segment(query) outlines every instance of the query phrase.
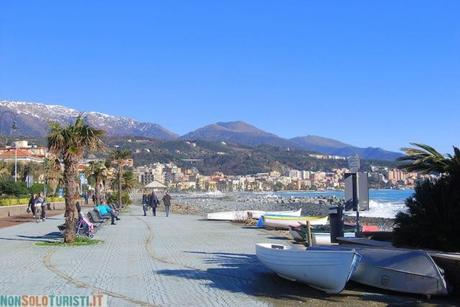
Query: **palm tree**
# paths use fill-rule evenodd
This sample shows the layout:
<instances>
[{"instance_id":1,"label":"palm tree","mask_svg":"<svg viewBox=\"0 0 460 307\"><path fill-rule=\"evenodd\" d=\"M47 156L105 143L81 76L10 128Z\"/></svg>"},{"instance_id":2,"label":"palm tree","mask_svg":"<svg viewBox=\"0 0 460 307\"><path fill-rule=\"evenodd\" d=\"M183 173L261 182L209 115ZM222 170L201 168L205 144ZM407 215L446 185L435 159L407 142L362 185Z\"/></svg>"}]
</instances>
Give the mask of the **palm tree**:
<instances>
[{"instance_id":1,"label":"palm tree","mask_svg":"<svg viewBox=\"0 0 460 307\"><path fill-rule=\"evenodd\" d=\"M4 162L0 162L0 179L5 179L11 176L11 173L9 169L7 164Z\"/></svg>"},{"instance_id":2,"label":"palm tree","mask_svg":"<svg viewBox=\"0 0 460 307\"><path fill-rule=\"evenodd\" d=\"M64 242L71 243L75 240L75 230L76 218L75 205L79 197L77 175L78 177L78 166L85 153L98 150L103 150L104 145L101 138L105 135L105 131L93 128L86 123L82 115L76 118L75 123L63 127L58 123L51 123L48 138L48 149L59 158L63 160L64 168L65 202L65 223Z\"/></svg>"},{"instance_id":3,"label":"palm tree","mask_svg":"<svg viewBox=\"0 0 460 307\"><path fill-rule=\"evenodd\" d=\"M398 167L408 171L415 171L425 173L432 173L447 174L460 170L460 149L454 146L454 154L453 156L449 154L446 156L440 153L432 147L424 144L410 143L417 148L405 148L401 149L407 154L397 160L403 163Z\"/></svg>"},{"instance_id":4,"label":"palm tree","mask_svg":"<svg viewBox=\"0 0 460 307\"><path fill-rule=\"evenodd\" d=\"M50 189L49 194L53 195L55 192L58 185L58 184L62 182L62 175L61 164L59 160L59 159L48 157L50 158L45 158L44 161L43 165L44 171L45 183L49 189Z\"/></svg>"},{"instance_id":5,"label":"palm tree","mask_svg":"<svg viewBox=\"0 0 460 307\"><path fill-rule=\"evenodd\" d=\"M104 183L104 182L107 177L107 173L108 171L104 161L91 161L86 171L86 172L89 177L93 177L95 181L95 189L96 203L100 203L101 201L101 187Z\"/></svg>"},{"instance_id":6,"label":"palm tree","mask_svg":"<svg viewBox=\"0 0 460 307\"><path fill-rule=\"evenodd\" d=\"M113 162L117 165L117 175L118 205L120 208L122 205L122 187L123 169L125 160L129 159L131 156L131 151L127 150L122 150L118 149L114 151L113 151L111 155L111 158Z\"/></svg>"},{"instance_id":7,"label":"palm tree","mask_svg":"<svg viewBox=\"0 0 460 307\"><path fill-rule=\"evenodd\" d=\"M444 156L430 146L421 144L411 144L418 148L405 148L406 156L398 160L405 163L399 166L404 170L440 174L441 176L435 180L427 180L417 183L414 194L405 201L407 212L399 212L395 220L395 226L393 236L393 243L398 246L408 246L449 251L460 251L460 239L458 235L460 228L458 221L460 214L460 149L454 146L454 154Z\"/></svg>"}]
</instances>

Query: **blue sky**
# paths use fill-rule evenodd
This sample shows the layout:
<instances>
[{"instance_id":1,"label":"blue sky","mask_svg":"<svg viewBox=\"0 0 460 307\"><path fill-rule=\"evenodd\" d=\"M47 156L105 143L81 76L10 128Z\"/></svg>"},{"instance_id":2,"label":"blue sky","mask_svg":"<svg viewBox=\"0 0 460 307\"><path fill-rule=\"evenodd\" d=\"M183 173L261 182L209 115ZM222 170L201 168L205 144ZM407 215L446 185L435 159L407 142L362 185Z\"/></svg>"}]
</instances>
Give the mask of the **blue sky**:
<instances>
[{"instance_id":1,"label":"blue sky","mask_svg":"<svg viewBox=\"0 0 460 307\"><path fill-rule=\"evenodd\" d=\"M459 145L460 119L460 1L233 1L4 1L0 2L0 98L60 104L88 111L98 111L158 123L180 134L217 121L243 120L284 137L312 134L334 138L359 146L378 146L395 151L413 141L428 143L445 152L451 152L451 145Z\"/></svg>"}]
</instances>

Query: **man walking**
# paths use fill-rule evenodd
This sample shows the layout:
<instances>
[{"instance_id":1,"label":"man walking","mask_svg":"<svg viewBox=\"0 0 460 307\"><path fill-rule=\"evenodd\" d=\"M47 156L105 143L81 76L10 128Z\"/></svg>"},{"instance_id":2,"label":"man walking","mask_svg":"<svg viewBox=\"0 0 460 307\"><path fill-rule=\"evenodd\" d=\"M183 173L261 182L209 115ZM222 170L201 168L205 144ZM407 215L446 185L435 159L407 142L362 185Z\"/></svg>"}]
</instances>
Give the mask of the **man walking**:
<instances>
[{"instance_id":1,"label":"man walking","mask_svg":"<svg viewBox=\"0 0 460 307\"><path fill-rule=\"evenodd\" d=\"M150 206L152 207L153 215L154 216L156 216L156 209L158 205L159 201L154 191L152 191L149 201L150 201Z\"/></svg>"},{"instance_id":2,"label":"man walking","mask_svg":"<svg viewBox=\"0 0 460 307\"><path fill-rule=\"evenodd\" d=\"M144 215L145 217L147 214L147 213L149 205L149 196L145 193L143 193L142 198L142 204Z\"/></svg>"},{"instance_id":3,"label":"man walking","mask_svg":"<svg viewBox=\"0 0 460 307\"><path fill-rule=\"evenodd\" d=\"M171 203L171 197L168 192L166 192L162 199L165 207L165 212L167 218L169 215Z\"/></svg>"}]
</instances>

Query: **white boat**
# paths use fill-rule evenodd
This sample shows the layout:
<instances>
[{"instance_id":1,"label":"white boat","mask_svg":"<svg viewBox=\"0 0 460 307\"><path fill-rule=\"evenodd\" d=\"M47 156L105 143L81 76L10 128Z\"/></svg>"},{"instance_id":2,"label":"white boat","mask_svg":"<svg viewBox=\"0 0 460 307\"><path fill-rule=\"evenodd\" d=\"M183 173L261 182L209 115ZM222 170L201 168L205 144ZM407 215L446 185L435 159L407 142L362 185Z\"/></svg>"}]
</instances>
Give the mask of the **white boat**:
<instances>
[{"instance_id":1,"label":"white boat","mask_svg":"<svg viewBox=\"0 0 460 307\"><path fill-rule=\"evenodd\" d=\"M362 260L353 274L351 279L359 283L383 289L401 292L426 295L448 295L448 290L447 285L442 272L427 252L420 250L411 250L392 248L359 248L357 250L362 257Z\"/></svg>"},{"instance_id":2,"label":"white boat","mask_svg":"<svg viewBox=\"0 0 460 307\"><path fill-rule=\"evenodd\" d=\"M258 219L262 216L266 215L273 216L277 216L296 217L300 217L301 215L301 209L297 209L299 210L281 211L262 211L250 210L250 212L252 216L253 219Z\"/></svg>"},{"instance_id":3,"label":"white boat","mask_svg":"<svg viewBox=\"0 0 460 307\"><path fill-rule=\"evenodd\" d=\"M316 245L332 245L330 232L326 232L328 230L330 231L330 226L326 226L318 226L319 228L318 230L317 227L312 227L311 231L312 235L312 240L311 244ZM306 242L306 226L301 226L299 227L289 227L289 233L293 239L297 242ZM344 232L344 238L354 238L356 233L349 231Z\"/></svg>"},{"instance_id":4,"label":"white boat","mask_svg":"<svg viewBox=\"0 0 460 307\"><path fill-rule=\"evenodd\" d=\"M328 216L300 216L296 217L282 216L275 216L265 215L261 217L263 226L269 228L285 229L289 229L289 227L296 227L302 225L306 225L307 219L310 223L310 225L326 225L328 222Z\"/></svg>"},{"instance_id":5,"label":"white boat","mask_svg":"<svg viewBox=\"0 0 460 307\"><path fill-rule=\"evenodd\" d=\"M431 257L427 252L420 250L414 250L395 248L361 247L356 246L331 246L323 247L315 246L311 249L318 250L326 250L338 252L343 252L344 250L355 251L362 257L351 277L351 280L366 285L387 290L416 294L420 294L428 296L435 295L448 295L448 287L442 271L435 263Z\"/></svg>"},{"instance_id":6,"label":"white boat","mask_svg":"<svg viewBox=\"0 0 460 307\"><path fill-rule=\"evenodd\" d=\"M294 211L270 211L252 210L234 211L230 211L210 213L207 214L207 219L210 220L233 221L240 221L250 219L258 219L262 216L267 214L281 216L289 216L293 217L300 216L301 213L301 209Z\"/></svg>"},{"instance_id":7,"label":"white boat","mask_svg":"<svg viewBox=\"0 0 460 307\"><path fill-rule=\"evenodd\" d=\"M303 282L316 289L332 294L340 293L344 288L350 277L356 267L360 257L354 250L334 251L322 250L296 249L290 246L278 244L264 243L256 244L256 256L263 264L280 276L289 280Z\"/></svg>"},{"instance_id":8,"label":"white boat","mask_svg":"<svg viewBox=\"0 0 460 307\"><path fill-rule=\"evenodd\" d=\"M319 233L313 232L312 235L312 244L317 245L330 245L332 244L331 240L331 236L330 233ZM344 235L344 237L355 237L355 233L353 232L345 232Z\"/></svg>"}]
</instances>

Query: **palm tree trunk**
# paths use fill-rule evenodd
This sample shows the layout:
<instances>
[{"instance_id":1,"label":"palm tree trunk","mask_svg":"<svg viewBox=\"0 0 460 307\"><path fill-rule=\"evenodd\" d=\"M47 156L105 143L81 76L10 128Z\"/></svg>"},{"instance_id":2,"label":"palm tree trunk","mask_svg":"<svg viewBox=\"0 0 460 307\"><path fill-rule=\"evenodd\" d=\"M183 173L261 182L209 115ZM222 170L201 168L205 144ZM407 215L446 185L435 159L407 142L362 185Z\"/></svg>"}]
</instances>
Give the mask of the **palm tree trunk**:
<instances>
[{"instance_id":1,"label":"palm tree trunk","mask_svg":"<svg viewBox=\"0 0 460 307\"><path fill-rule=\"evenodd\" d=\"M101 203L100 190L100 184L99 179L96 175L95 190L96 198L95 196L96 202L96 204L100 204Z\"/></svg>"},{"instance_id":2,"label":"palm tree trunk","mask_svg":"<svg viewBox=\"0 0 460 307\"><path fill-rule=\"evenodd\" d=\"M121 183L122 177L122 168L120 164L119 163L118 178L118 207L121 208L122 206L122 194L121 196L122 190L122 181Z\"/></svg>"},{"instance_id":3,"label":"palm tree trunk","mask_svg":"<svg viewBox=\"0 0 460 307\"><path fill-rule=\"evenodd\" d=\"M64 242L69 243L74 242L76 233L76 202L79 196L78 193L78 183L76 179L78 174L78 161L70 158L64 162L66 166L64 172L65 196L65 221Z\"/></svg>"}]
</instances>

